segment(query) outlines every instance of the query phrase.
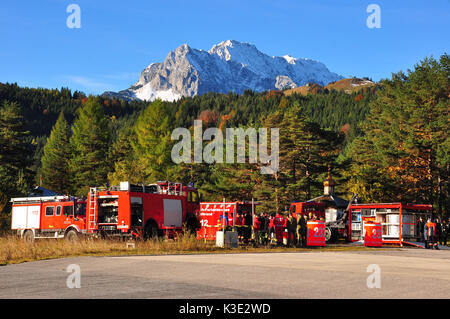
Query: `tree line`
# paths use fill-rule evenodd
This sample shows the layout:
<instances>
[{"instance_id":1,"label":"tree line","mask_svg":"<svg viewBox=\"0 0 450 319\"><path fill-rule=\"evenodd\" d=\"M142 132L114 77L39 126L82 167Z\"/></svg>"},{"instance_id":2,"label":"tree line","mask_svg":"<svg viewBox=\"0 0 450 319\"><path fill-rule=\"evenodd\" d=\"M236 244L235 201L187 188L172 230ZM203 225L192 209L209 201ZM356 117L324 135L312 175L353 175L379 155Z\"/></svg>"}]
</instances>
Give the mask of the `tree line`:
<instances>
[{"instance_id":1,"label":"tree line","mask_svg":"<svg viewBox=\"0 0 450 319\"><path fill-rule=\"evenodd\" d=\"M199 188L205 200L237 200L254 198L263 202L261 209L268 211L281 210L293 200L307 200L322 193L322 182L330 167L343 197L349 197L356 192L364 202L384 202L403 201L433 204L439 214L445 215L449 206L448 186L449 160L449 78L448 55L444 54L439 60L427 58L406 73L400 72L381 82L379 88L350 94L333 90L304 96L295 94L287 96L278 91L256 93L249 90L240 95L232 93L224 94L211 93L171 102L157 100L151 103L136 101L129 102L100 96L89 96L68 90L23 89L11 84L0 85L0 210L4 226L8 223L10 197L27 194L32 186L38 184L60 193L86 196L89 186L115 185L126 180L136 183L152 183L158 180L171 180L186 183L193 182ZM204 128L217 127L224 131L226 127L280 128L280 148L279 169L276 174L268 175L261 174L259 164L201 163L172 163L171 150L176 141L171 141L171 132L178 127L193 129L193 121L201 118Z\"/></svg>"}]
</instances>

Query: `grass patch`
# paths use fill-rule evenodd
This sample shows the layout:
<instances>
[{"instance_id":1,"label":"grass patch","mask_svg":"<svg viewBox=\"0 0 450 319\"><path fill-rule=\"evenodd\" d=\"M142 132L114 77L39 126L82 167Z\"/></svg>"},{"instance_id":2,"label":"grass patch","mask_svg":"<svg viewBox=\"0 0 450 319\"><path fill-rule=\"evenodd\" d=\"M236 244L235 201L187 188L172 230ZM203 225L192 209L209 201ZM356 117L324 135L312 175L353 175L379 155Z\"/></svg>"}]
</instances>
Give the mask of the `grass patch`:
<instances>
[{"instance_id":1,"label":"grass patch","mask_svg":"<svg viewBox=\"0 0 450 319\"><path fill-rule=\"evenodd\" d=\"M339 245L320 248L292 248L272 246L262 247L243 246L233 249L216 247L214 242L205 242L201 240L197 240L195 236L183 235L176 240L161 240L135 241L135 248L127 248L125 242L120 240L108 240L92 239L86 240L82 239L76 242L67 242L62 239L38 239L33 243L27 243L15 236L5 236L0 238L0 265L3 265L31 261L60 258L79 256L113 256L136 255L152 255L185 254L224 253L246 253L289 252L335 251L353 251L372 250L374 249L357 246L345 246Z\"/></svg>"}]
</instances>

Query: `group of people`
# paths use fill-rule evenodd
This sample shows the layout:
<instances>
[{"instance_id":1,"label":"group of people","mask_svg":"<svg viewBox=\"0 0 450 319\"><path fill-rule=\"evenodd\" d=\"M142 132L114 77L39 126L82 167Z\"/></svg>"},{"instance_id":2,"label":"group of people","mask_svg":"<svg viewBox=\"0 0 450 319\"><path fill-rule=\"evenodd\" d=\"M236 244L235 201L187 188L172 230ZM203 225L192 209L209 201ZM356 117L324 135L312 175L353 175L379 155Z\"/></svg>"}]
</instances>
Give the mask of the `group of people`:
<instances>
[{"instance_id":1,"label":"group of people","mask_svg":"<svg viewBox=\"0 0 450 319\"><path fill-rule=\"evenodd\" d=\"M243 212L236 214L235 226L237 226L238 237L240 241L246 244L250 243L251 235L251 227L253 223L252 216L250 212L241 213ZM243 226L248 226L246 227L241 227Z\"/></svg>"},{"instance_id":2,"label":"group of people","mask_svg":"<svg viewBox=\"0 0 450 319\"><path fill-rule=\"evenodd\" d=\"M421 216L417 222L417 232L420 236L420 240L425 243L425 248L430 249L439 249L438 245L447 245L447 239L450 234L450 220L442 222L437 217L433 220L430 218L425 222Z\"/></svg>"},{"instance_id":3,"label":"group of people","mask_svg":"<svg viewBox=\"0 0 450 319\"><path fill-rule=\"evenodd\" d=\"M255 215L253 220L251 213L247 212L248 213L237 213L235 223L237 229L239 241L248 244L251 238L251 226L253 225L255 243L259 245L266 245L270 243L275 243L278 245L283 245L283 234L286 229L288 233L288 240L287 245L290 246L305 247L307 243L307 221L310 220L317 219L315 215L311 214L307 215L299 215L296 217L291 213L286 212L283 214L278 213L274 214L263 213L259 215Z\"/></svg>"}]
</instances>

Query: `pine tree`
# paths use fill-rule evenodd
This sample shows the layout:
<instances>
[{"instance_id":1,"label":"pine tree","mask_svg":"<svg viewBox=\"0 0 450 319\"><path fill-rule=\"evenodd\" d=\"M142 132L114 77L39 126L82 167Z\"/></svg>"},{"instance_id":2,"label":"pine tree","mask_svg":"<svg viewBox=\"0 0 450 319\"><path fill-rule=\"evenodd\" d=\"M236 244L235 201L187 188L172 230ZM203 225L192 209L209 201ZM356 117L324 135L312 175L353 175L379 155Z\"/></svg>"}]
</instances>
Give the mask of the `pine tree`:
<instances>
[{"instance_id":1,"label":"pine tree","mask_svg":"<svg viewBox=\"0 0 450 319\"><path fill-rule=\"evenodd\" d=\"M70 139L70 143L72 151L72 157L69 163L69 166L72 173L72 181L73 189L76 195L83 196L87 194L89 186L100 186L105 184L107 180L107 174L110 168L110 164L107 160L110 135L108 124L108 120L98 99L94 97L89 97L83 106L79 111L78 117L74 123L73 128L73 133Z\"/></svg>"},{"instance_id":2,"label":"pine tree","mask_svg":"<svg viewBox=\"0 0 450 319\"><path fill-rule=\"evenodd\" d=\"M427 58L406 74L402 72L393 75L392 79L383 81L383 89L379 91L371 106L370 114L364 124L365 134L356 140L350 156L355 159L350 174L356 177L349 182L366 192L364 197L379 201L392 201L397 200L413 202L434 203L439 214L443 214L448 204L448 176L450 159L449 152L450 137L448 124L450 87L449 57L445 53L438 62L432 58Z\"/></svg>"},{"instance_id":3,"label":"pine tree","mask_svg":"<svg viewBox=\"0 0 450 319\"><path fill-rule=\"evenodd\" d=\"M9 204L8 202L11 197L19 195L24 195L27 190L31 175L27 167L31 164L31 159L29 155L32 151L30 145L27 141L27 137L29 133L25 128L20 106L18 103L5 101L0 108L0 226L4 227L9 221L8 211Z\"/></svg>"},{"instance_id":4,"label":"pine tree","mask_svg":"<svg viewBox=\"0 0 450 319\"><path fill-rule=\"evenodd\" d=\"M29 156L27 156L27 151L29 151L29 146L25 138L29 135L29 132L25 130L24 122L19 104L12 102L5 101L0 109L0 165L6 170L10 171L10 177L14 179L17 175L18 171L27 167L29 163Z\"/></svg>"},{"instance_id":5,"label":"pine tree","mask_svg":"<svg viewBox=\"0 0 450 319\"><path fill-rule=\"evenodd\" d=\"M284 112L278 111L268 116L264 123L266 128L279 128L280 141L279 150L279 171L272 175L261 176L257 188L258 199L265 201L271 201L275 204L266 208L278 211L294 200L307 200L312 198L313 194L318 194L321 185L323 174L327 172L329 166L338 167L337 160L343 141L343 136L330 130L321 129L319 125L311 121L304 113L304 109L295 106L287 108Z\"/></svg>"},{"instance_id":6,"label":"pine tree","mask_svg":"<svg viewBox=\"0 0 450 319\"><path fill-rule=\"evenodd\" d=\"M109 153L109 158L107 162L114 163L114 170L108 174L108 179L111 185L118 185L122 181L128 181L135 184L144 182L145 178L143 162L139 160L139 154L135 153L131 145L136 142L136 136L133 127L126 127L119 132L117 140L113 144Z\"/></svg>"},{"instance_id":7,"label":"pine tree","mask_svg":"<svg viewBox=\"0 0 450 319\"><path fill-rule=\"evenodd\" d=\"M53 128L43 150L43 155L41 159L41 167L39 173L43 186L56 192L63 194L69 194L71 190L69 163L71 155L70 142L70 133L68 124L64 116L63 112L61 112L56 123Z\"/></svg>"}]
</instances>

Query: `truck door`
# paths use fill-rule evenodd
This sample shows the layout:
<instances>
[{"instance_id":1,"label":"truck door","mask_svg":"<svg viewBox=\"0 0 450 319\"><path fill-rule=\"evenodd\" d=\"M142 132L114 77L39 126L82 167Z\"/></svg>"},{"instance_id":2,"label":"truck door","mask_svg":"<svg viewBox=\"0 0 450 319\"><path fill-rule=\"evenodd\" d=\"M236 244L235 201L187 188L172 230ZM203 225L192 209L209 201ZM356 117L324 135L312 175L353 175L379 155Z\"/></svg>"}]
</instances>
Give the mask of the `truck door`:
<instances>
[{"instance_id":1,"label":"truck door","mask_svg":"<svg viewBox=\"0 0 450 319\"><path fill-rule=\"evenodd\" d=\"M178 200L172 199L163 199L164 215L164 227L182 227L182 215L183 213L181 200L177 199Z\"/></svg>"},{"instance_id":2,"label":"truck door","mask_svg":"<svg viewBox=\"0 0 450 319\"><path fill-rule=\"evenodd\" d=\"M130 212L131 216L130 217L131 219L130 224L131 222L131 227L142 226L143 226L143 207L142 198L140 197L131 197L131 208Z\"/></svg>"},{"instance_id":3,"label":"truck door","mask_svg":"<svg viewBox=\"0 0 450 319\"><path fill-rule=\"evenodd\" d=\"M56 217L56 208L58 206L54 203L50 203L48 204L44 204L43 206L42 219L41 226L41 230L52 230L57 228L56 226L57 222ZM61 210L58 211L61 212Z\"/></svg>"}]
</instances>

